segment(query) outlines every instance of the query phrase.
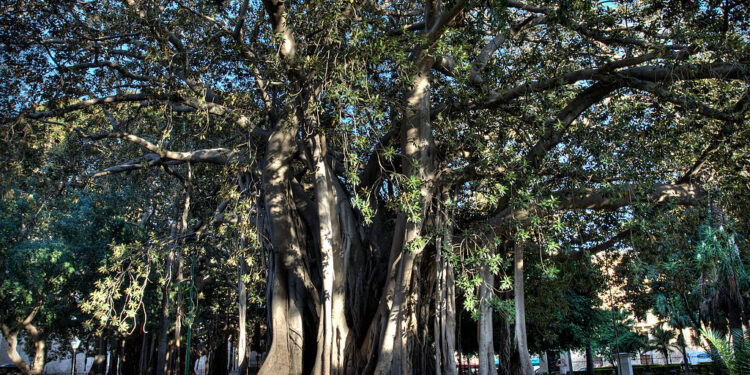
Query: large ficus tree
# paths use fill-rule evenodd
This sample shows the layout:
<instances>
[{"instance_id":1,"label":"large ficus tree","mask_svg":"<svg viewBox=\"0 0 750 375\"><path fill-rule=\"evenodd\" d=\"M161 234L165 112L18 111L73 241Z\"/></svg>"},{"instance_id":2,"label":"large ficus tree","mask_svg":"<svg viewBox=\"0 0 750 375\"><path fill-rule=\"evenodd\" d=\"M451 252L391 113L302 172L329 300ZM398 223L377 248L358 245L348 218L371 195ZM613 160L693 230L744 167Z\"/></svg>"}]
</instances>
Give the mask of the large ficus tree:
<instances>
[{"instance_id":1,"label":"large ficus tree","mask_svg":"<svg viewBox=\"0 0 750 375\"><path fill-rule=\"evenodd\" d=\"M628 217L636 205L697 204L704 196L705 161L716 154L738 152L727 142L747 128L748 7L739 1L432 1L417 2L337 1L63 1L12 1L2 4L2 100L4 126L13 131L35 121L57 126L71 122L70 131L99 148L86 158L91 165L60 182L70 185L134 171L175 173L183 187L176 204L174 239L187 237L190 197L202 188L190 182L215 176L253 214L229 215L221 198L204 222L216 224L242 220L271 254L267 267L270 344L261 374L335 373L398 374L455 372L454 249L471 246L486 261L479 267L480 371L493 373L491 301L497 267L496 255L512 259L517 371L532 373L525 338L524 251L561 252L548 237L583 242L559 225L571 220L570 210L583 210L590 229ZM168 371L167 351L159 348L158 374ZM163 309L160 335L166 336L170 310ZM223 194L214 188L201 194Z\"/></svg>"}]
</instances>

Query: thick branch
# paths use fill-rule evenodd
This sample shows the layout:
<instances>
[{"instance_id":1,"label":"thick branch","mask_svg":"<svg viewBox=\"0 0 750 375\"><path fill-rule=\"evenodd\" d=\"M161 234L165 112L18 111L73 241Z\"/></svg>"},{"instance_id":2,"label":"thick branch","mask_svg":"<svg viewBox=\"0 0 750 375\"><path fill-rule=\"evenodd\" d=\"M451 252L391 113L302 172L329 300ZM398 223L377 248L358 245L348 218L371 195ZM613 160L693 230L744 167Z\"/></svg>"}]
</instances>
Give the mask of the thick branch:
<instances>
[{"instance_id":1,"label":"thick branch","mask_svg":"<svg viewBox=\"0 0 750 375\"><path fill-rule=\"evenodd\" d=\"M201 149L187 152L178 152L165 150L143 138L131 134L120 132L113 132L90 137L93 141L105 138L116 138L128 141L138 145L156 154L161 158L186 162L204 162L218 164L226 164L237 152L224 148Z\"/></svg>"},{"instance_id":2,"label":"thick branch","mask_svg":"<svg viewBox=\"0 0 750 375\"><path fill-rule=\"evenodd\" d=\"M85 100L58 109L25 114L21 116L32 119L39 119L76 111L97 105L124 102L134 102L146 100L147 99L152 99L144 93L135 93L131 94L121 94L110 96Z\"/></svg>"},{"instance_id":3,"label":"thick branch","mask_svg":"<svg viewBox=\"0 0 750 375\"><path fill-rule=\"evenodd\" d=\"M519 209L507 208L497 213L489 219L489 225L494 228L499 228L515 220L524 222L529 220L531 216L542 216L550 214L556 211L567 210L614 210L637 203L663 204L670 201L680 205L693 205L698 203L707 195L699 184L687 183L683 184L659 184L652 187L648 193L642 194L636 194L637 187L631 184L618 186L614 191L606 192L590 189L577 194L563 193L552 194L560 201L554 209L543 208L536 203L525 209Z\"/></svg>"}]
</instances>

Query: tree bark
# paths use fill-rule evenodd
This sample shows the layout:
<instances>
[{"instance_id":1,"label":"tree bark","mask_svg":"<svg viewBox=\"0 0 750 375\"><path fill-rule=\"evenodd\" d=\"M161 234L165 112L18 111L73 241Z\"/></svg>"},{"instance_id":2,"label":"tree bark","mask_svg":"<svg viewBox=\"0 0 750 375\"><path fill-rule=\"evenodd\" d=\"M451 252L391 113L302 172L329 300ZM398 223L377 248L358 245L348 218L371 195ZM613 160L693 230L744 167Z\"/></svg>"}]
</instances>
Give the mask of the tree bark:
<instances>
[{"instance_id":1,"label":"tree bark","mask_svg":"<svg viewBox=\"0 0 750 375\"><path fill-rule=\"evenodd\" d=\"M387 300L392 295L392 302L386 316L375 374L411 374L411 351L407 350L408 343L404 340L417 335L408 324L407 318L411 309L415 308L408 299L415 263L417 265L425 246L420 242L421 231L429 211L428 207L431 202L435 170L434 163L434 144L430 119L430 77L431 59L424 55L422 51L416 51L418 70L411 90L407 96L404 120L401 126L401 145L404 156L404 171L407 176L419 179L419 200L416 207L403 208L397 219L397 228L403 228L403 236L395 232L389 265L398 265L395 281L390 273L385 294Z\"/></svg>"},{"instance_id":2,"label":"tree bark","mask_svg":"<svg viewBox=\"0 0 750 375\"><path fill-rule=\"evenodd\" d=\"M93 364L89 371L89 374L96 375L104 375L106 370L107 360L107 354L106 345L105 341L102 336L97 336L97 352L94 358Z\"/></svg>"},{"instance_id":3,"label":"tree bark","mask_svg":"<svg viewBox=\"0 0 750 375\"><path fill-rule=\"evenodd\" d=\"M0 328L2 328L2 333L6 340L8 344L7 350L7 354L11 361L24 373L30 373L31 369L25 361L20 355L17 350L18 342L18 335L21 330L12 330L5 324L1 324Z\"/></svg>"},{"instance_id":4,"label":"tree bark","mask_svg":"<svg viewBox=\"0 0 750 375\"><path fill-rule=\"evenodd\" d=\"M244 255L241 255L237 266L238 278L238 341L238 357L239 361L238 366L240 375L244 375L247 373L248 363L247 336L246 323L247 301L247 289L243 278L247 271L247 264ZM244 250L245 244L245 239L241 238L241 246Z\"/></svg>"},{"instance_id":5,"label":"tree bark","mask_svg":"<svg viewBox=\"0 0 750 375\"><path fill-rule=\"evenodd\" d=\"M279 124L279 128L272 133L268 141L264 170L265 204L270 226L270 236L274 249L274 266L271 303L271 347L259 374L301 374L303 370L303 347L304 337L303 318L305 293L314 289L308 273L308 269L298 241L297 225L294 217L293 200L290 187L291 159L296 148L295 137L296 124L293 120L290 124Z\"/></svg>"},{"instance_id":6,"label":"tree bark","mask_svg":"<svg viewBox=\"0 0 750 375\"><path fill-rule=\"evenodd\" d=\"M40 374L43 370L44 365L45 343L41 338L39 332L32 323L41 306L40 300L31 311L16 327L12 328L5 323L0 323L0 330L8 343L7 352L9 358L22 372ZM31 368L17 351L18 347L18 336L22 329L28 330L34 342L36 351L35 356L35 363ZM36 360L40 361L37 364ZM41 371L39 368L41 365Z\"/></svg>"},{"instance_id":7,"label":"tree bark","mask_svg":"<svg viewBox=\"0 0 750 375\"><path fill-rule=\"evenodd\" d=\"M170 322L169 320L170 300L170 294L173 264L176 250L174 245L170 245L167 257L167 262L165 266L166 275L162 287L162 300L160 317L159 342L157 357L157 366L156 375L167 375L169 362L168 343L169 339L168 334ZM171 239L176 238L177 226L173 224L171 232Z\"/></svg>"},{"instance_id":8,"label":"tree bark","mask_svg":"<svg viewBox=\"0 0 750 375\"><path fill-rule=\"evenodd\" d=\"M436 292L434 326L435 348L435 366L437 375L455 375L457 370L455 356L455 333L456 329L455 314L455 285L452 265L448 259L443 256L443 249L448 253L452 252L452 225L449 221L439 223L445 232L443 238L438 237L436 241Z\"/></svg>"},{"instance_id":9,"label":"tree bark","mask_svg":"<svg viewBox=\"0 0 750 375\"><path fill-rule=\"evenodd\" d=\"M42 374L44 370L46 349L45 351L46 343L42 335L34 324L29 323L24 325L24 327L29 333L31 339L34 345L35 350L34 359L33 363L31 367L31 374Z\"/></svg>"},{"instance_id":10,"label":"tree bark","mask_svg":"<svg viewBox=\"0 0 750 375\"><path fill-rule=\"evenodd\" d=\"M177 259L178 257L176 274L177 278L177 294L175 303L176 307L175 322L174 335L172 351L173 366L172 367L174 374L180 374L180 370L183 368L180 355L181 351L181 334L182 320L184 319L184 315L182 299L183 298L182 291L182 284L184 280L182 272L183 272L183 258L179 252L176 255Z\"/></svg>"},{"instance_id":11,"label":"tree bark","mask_svg":"<svg viewBox=\"0 0 750 375\"><path fill-rule=\"evenodd\" d=\"M313 369L313 374L336 374L343 373L345 364L344 351L349 329L345 315L345 279L347 270L345 268L345 252L342 246L340 217L339 219L336 189L333 185L333 175L326 162L325 156L327 152L324 135L317 134L311 139L312 160L315 178L314 183L314 192L317 205L318 221L318 238L320 253L322 286L321 291L321 311L319 315L318 336L318 345L315 363Z\"/></svg>"},{"instance_id":12,"label":"tree bark","mask_svg":"<svg viewBox=\"0 0 750 375\"><path fill-rule=\"evenodd\" d=\"M478 328L479 332L478 336L479 342L479 375L494 375L497 373L495 368L494 361L493 327L492 324L492 308L490 302L492 295L492 288L494 281L494 275L490 272L488 264L482 264L480 272L482 281L479 288L480 308L480 316Z\"/></svg>"},{"instance_id":13,"label":"tree bark","mask_svg":"<svg viewBox=\"0 0 750 375\"><path fill-rule=\"evenodd\" d=\"M520 363L520 370L522 375L533 375L533 368L531 364L527 343L525 316L524 273L524 261L523 257L524 245L517 243L514 246L514 284L515 320L515 330L516 346L518 351Z\"/></svg>"}]
</instances>

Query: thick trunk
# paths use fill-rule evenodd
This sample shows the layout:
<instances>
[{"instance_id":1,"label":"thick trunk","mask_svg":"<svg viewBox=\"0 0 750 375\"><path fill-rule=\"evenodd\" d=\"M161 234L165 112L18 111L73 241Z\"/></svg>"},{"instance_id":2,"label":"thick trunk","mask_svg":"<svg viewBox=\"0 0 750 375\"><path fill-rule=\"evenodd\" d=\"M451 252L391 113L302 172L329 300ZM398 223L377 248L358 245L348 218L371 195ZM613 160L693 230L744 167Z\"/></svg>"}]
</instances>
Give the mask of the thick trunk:
<instances>
[{"instance_id":1,"label":"thick trunk","mask_svg":"<svg viewBox=\"0 0 750 375\"><path fill-rule=\"evenodd\" d=\"M93 363L89 371L89 374L94 375L104 375L106 370L107 359L107 355L106 344L103 337L99 336L97 339L97 352L94 358Z\"/></svg>"},{"instance_id":2,"label":"thick trunk","mask_svg":"<svg viewBox=\"0 0 750 375\"><path fill-rule=\"evenodd\" d=\"M492 314L491 300L492 296L492 286L494 282L494 275L489 271L489 266L485 264L481 268L480 274L482 279L480 286L479 296L480 300L480 316L478 328L479 348L479 375L493 375L497 373L494 364L494 352L493 337Z\"/></svg>"},{"instance_id":3,"label":"thick trunk","mask_svg":"<svg viewBox=\"0 0 750 375\"><path fill-rule=\"evenodd\" d=\"M7 325L3 324L1 325L3 335L8 344L7 350L7 354L10 359L18 368L22 372L27 374L31 372L31 368L20 355L17 350L19 330L11 330Z\"/></svg>"},{"instance_id":4,"label":"thick trunk","mask_svg":"<svg viewBox=\"0 0 750 375\"><path fill-rule=\"evenodd\" d=\"M31 339L34 345L35 350L34 359L32 364L30 374L42 374L44 370L46 349L46 343L43 337L38 330L34 324L28 323L24 327L29 333Z\"/></svg>"},{"instance_id":5,"label":"thick trunk","mask_svg":"<svg viewBox=\"0 0 750 375\"><path fill-rule=\"evenodd\" d=\"M343 373L345 364L344 351L349 329L345 315L345 279L347 270L345 268L345 253L349 253L343 247L339 210L346 210L337 204L337 195L341 195L334 186L333 175L326 162L326 150L325 137L321 135L314 135L311 144L312 152L311 156L315 175L314 191L318 215L318 240L320 248L321 276L322 281L321 300L321 311L319 315L317 355L313 370L313 374L336 374ZM338 199L346 199L342 195Z\"/></svg>"},{"instance_id":6,"label":"thick trunk","mask_svg":"<svg viewBox=\"0 0 750 375\"><path fill-rule=\"evenodd\" d=\"M290 185L291 173L290 164L295 148L295 124L279 124L283 127L274 131L269 138L264 169L265 206L270 224L270 236L274 249L274 258L271 303L271 346L259 375L272 374L276 375L299 374L303 372L303 354L304 333L303 322L304 302L315 295L308 271L306 260L298 241L297 224L294 216L293 201Z\"/></svg>"},{"instance_id":7,"label":"thick trunk","mask_svg":"<svg viewBox=\"0 0 750 375\"><path fill-rule=\"evenodd\" d=\"M523 252L524 248L522 244L516 243L514 247L514 291L515 313L515 332L516 346L518 351L520 371L521 375L533 375L534 373L531 363L527 343L525 316L524 274L524 265Z\"/></svg>"},{"instance_id":8,"label":"thick trunk","mask_svg":"<svg viewBox=\"0 0 750 375\"><path fill-rule=\"evenodd\" d=\"M437 375L455 375L457 370L454 353L456 340L455 335L456 328L455 315L455 285L452 265L447 257L443 255L444 249L449 255L452 251L452 222L441 223L445 231L443 238L438 238L436 242L436 292L434 326L435 348L435 366Z\"/></svg>"},{"instance_id":9,"label":"thick trunk","mask_svg":"<svg viewBox=\"0 0 750 375\"><path fill-rule=\"evenodd\" d=\"M498 347L498 356L500 365L498 369L498 374L503 375L511 375L511 367L510 365L513 359L514 349L514 336L512 327L508 317L502 314L499 329L499 333L498 337L500 340Z\"/></svg>"},{"instance_id":10,"label":"thick trunk","mask_svg":"<svg viewBox=\"0 0 750 375\"><path fill-rule=\"evenodd\" d=\"M389 266L398 266L394 281L390 273L385 294L387 301L392 295L392 302L387 312L375 374L413 374L411 345L409 341L418 335L414 330L415 324L410 324L409 319L414 308L411 296L412 275L424 249L424 244L421 240L422 228L429 211L429 206L431 202L434 177L434 144L430 119L430 74L431 60L419 51L417 64L418 70L411 90L406 99L404 120L401 126L401 145L404 156L404 171L407 176L419 180L419 186L413 188L419 190L419 201L402 210L397 219L397 228L403 228L403 236L395 232Z\"/></svg>"},{"instance_id":11,"label":"thick trunk","mask_svg":"<svg viewBox=\"0 0 750 375\"><path fill-rule=\"evenodd\" d=\"M290 286L290 281L287 273L282 266L278 254L275 254L273 265L274 270L272 280L272 294L270 303L271 309L270 348L259 374L263 375L268 374L273 375L302 374L302 358L303 330L300 312L300 302L295 297L294 286Z\"/></svg>"}]
</instances>

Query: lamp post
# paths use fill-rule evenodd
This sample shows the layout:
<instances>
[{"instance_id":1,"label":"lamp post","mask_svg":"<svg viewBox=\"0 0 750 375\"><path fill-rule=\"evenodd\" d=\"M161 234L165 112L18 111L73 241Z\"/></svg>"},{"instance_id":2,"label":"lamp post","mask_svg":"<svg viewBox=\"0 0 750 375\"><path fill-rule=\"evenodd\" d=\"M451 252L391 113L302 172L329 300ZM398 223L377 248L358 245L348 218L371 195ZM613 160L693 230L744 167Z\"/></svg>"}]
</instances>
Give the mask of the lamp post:
<instances>
[{"instance_id":1,"label":"lamp post","mask_svg":"<svg viewBox=\"0 0 750 375\"><path fill-rule=\"evenodd\" d=\"M70 342L71 347L73 352L71 366L71 375L75 375L76 363L76 351L80 345L80 340L76 337L74 337Z\"/></svg>"}]
</instances>

